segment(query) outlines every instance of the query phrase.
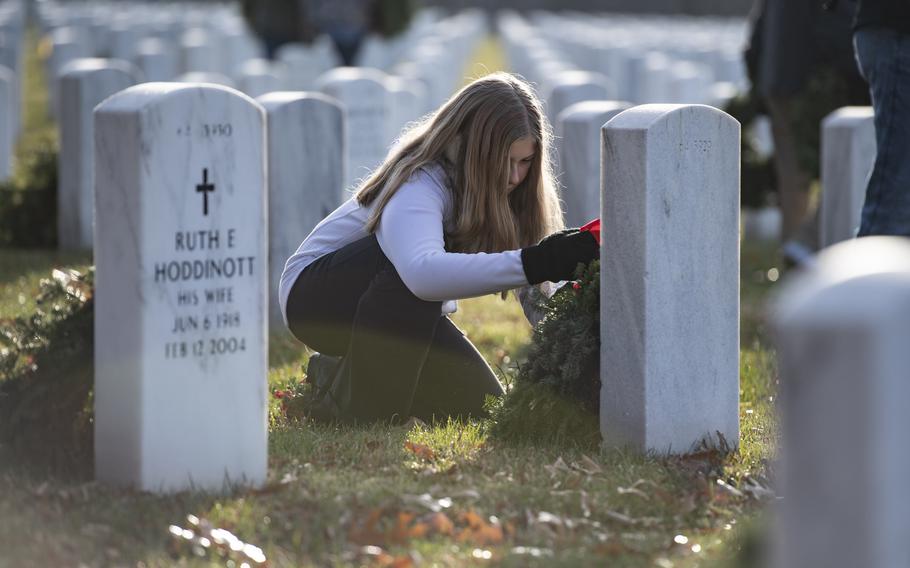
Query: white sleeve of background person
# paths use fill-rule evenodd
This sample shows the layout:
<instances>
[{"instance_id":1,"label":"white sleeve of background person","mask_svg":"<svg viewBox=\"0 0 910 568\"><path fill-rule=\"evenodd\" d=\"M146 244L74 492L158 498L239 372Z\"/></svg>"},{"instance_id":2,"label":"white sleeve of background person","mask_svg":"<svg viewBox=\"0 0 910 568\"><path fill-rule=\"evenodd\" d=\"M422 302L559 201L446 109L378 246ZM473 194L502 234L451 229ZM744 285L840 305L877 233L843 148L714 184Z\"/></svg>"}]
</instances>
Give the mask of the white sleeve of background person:
<instances>
[{"instance_id":1,"label":"white sleeve of background person","mask_svg":"<svg viewBox=\"0 0 910 568\"><path fill-rule=\"evenodd\" d=\"M444 213L448 196L446 190L424 171L417 171L391 198L383 211L376 234L380 247L395 267L404 283L412 293L423 300L434 301L468 298L520 287L528 284L521 261L520 249L496 253L448 253L444 247Z\"/></svg>"}]
</instances>

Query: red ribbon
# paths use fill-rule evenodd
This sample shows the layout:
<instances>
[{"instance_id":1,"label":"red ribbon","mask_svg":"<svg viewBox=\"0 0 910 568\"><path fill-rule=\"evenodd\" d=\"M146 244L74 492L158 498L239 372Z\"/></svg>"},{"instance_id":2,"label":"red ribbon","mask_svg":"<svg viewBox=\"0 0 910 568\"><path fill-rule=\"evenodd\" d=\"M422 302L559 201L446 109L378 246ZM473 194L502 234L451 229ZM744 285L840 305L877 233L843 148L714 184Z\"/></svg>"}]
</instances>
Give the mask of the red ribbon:
<instances>
[{"instance_id":1,"label":"red ribbon","mask_svg":"<svg viewBox=\"0 0 910 568\"><path fill-rule=\"evenodd\" d=\"M591 221L580 228L580 231L586 231L591 232L599 246L601 243L601 223L599 218L598 218Z\"/></svg>"}]
</instances>

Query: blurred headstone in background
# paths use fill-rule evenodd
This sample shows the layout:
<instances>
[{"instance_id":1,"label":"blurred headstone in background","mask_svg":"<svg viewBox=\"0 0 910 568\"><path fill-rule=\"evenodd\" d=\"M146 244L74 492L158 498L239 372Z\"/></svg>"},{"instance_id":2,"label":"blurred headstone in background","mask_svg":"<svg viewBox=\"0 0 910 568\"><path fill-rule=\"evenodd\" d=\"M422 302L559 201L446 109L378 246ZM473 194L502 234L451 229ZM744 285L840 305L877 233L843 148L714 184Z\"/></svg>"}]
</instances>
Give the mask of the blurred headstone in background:
<instances>
[{"instance_id":1,"label":"blurred headstone in background","mask_svg":"<svg viewBox=\"0 0 910 568\"><path fill-rule=\"evenodd\" d=\"M897 237L867 237L839 243L819 252L815 265L785 281L772 310L779 362L782 445L779 473L781 500L774 526L774 568L889 568L910 566L907 480L910 476L910 446L905 442L910 426L908 369L910 365L910 240Z\"/></svg>"}]
</instances>

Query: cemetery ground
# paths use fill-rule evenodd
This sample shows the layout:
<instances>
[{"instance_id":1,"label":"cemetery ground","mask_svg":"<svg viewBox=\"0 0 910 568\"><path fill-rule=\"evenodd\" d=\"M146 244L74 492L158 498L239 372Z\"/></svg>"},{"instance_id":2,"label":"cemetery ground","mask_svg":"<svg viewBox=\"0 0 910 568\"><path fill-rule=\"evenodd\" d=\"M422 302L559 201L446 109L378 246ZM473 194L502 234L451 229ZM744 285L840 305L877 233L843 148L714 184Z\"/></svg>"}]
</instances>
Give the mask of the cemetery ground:
<instances>
[{"instance_id":1,"label":"cemetery ground","mask_svg":"<svg viewBox=\"0 0 910 568\"><path fill-rule=\"evenodd\" d=\"M743 245L742 264L741 450L727 455L708 451L686 457L642 456L575 444L504 443L488 437L483 423L332 428L292 422L283 418L277 397L270 402L268 483L263 487L222 496L194 493L162 496L107 487L84 477L51 473L0 455L0 566L145 565L225 565L226 560L211 550L198 557L191 546L169 532L170 525L192 530L188 514L232 533L242 541L261 548L271 566L346 564L383 566L491 564L500 565L537 565L686 566L747 565L769 495L770 460L777 438L772 399L776 372L761 316L776 259L770 246ZM508 383L527 349L531 332L515 300L491 296L463 302L454 318ZM4 319L34 312L39 280L48 277L53 267L87 268L90 258L86 254L0 250L0 313ZM270 391L282 390L302 375L307 356L299 344L278 335L270 340Z\"/></svg>"},{"instance_id":2,"label":"cemetery ground","mask_svg":"<svg viewBox=\"0 0 910 568\"><path fill-rule=\"evenodd\" d=\"M255 549L192 546L181 529L200 531L191 521L228 531L241 541L262 549L269 566L330 565L403 566L419 565L668 566L746 566L754 563L766 505L772 497L770 482L777 435L774 407L776 369L763 321L765 299L778 274L772 245L742 244L740 450L734 453L707 451L684 457L641 456L563 440L558 443L504 442L490 436L484 422L336 428L289 421L282 415L280 398L269 399L269 479L262 488L223 495L187 492L166 496L112 488L71 472L50 472L20 459L0 445L0 566L240 566L244 560L255 566ZM531 331L515 300L492 296L463 302L454 317L508 386L527 353ZM92 260L87 254L40 250L0 249L0 328L13 318L34 313L39 284L56 266L84 271ZM21 156L55 136L43 113L45 96L35 49L28 49L24 127L31 134L20 147ZM283 391L302 377L308 356L299 344L275 334L269 344L269 391ZM472 73L500 68L495 47L486 42L479 57L488 63Z\"/></svg>"}]
</instances>

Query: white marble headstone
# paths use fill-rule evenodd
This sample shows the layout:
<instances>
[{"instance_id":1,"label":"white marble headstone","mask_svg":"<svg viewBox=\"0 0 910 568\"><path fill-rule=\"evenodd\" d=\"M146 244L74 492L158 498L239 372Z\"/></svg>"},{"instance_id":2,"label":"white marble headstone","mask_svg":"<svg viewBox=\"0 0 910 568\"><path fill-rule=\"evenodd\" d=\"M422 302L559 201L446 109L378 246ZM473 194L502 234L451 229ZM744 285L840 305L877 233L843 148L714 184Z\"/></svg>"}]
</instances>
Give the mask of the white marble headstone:
<instances>
[{"instance_id":1,"label":"white marble headstone","mask_svg":"<svg viewBox=\"0 0 910 568\"><path fill-rule=\"evenodd\" d=\"M783 500L779 504L774 529L773 565L779 568L823 567L828 568L888 568L910 565L910 549L907 545L910 524L907 482L910 477L910 448L906 438L910 425L907 403L910 398L910 350L906 341L910 335L910 240L898 237L867 237L841 242L820 252L813 267L785 281L773 305L772 316L780 368L782 450L777 476Z\"/></svg>"},{"instance_id":2,"label":"white marble headstone","mask_svg":"<svg viewBox=\"0 0 910 568\"><path fill-rule=\"evenodd\" d=\"M317 79L325 70L328 66L314 47L299 43L289 43L281 46L277 49L275 59L285 68L285 89L293 91L304 91L313 89Z\"/></svg>"},{"instance_id":3,"label":"white marble headstone","mask_svg":"<svg viewBox=\"0 0 910 568\"><path fill-rule=\"evenodd\" d=\"M181 75L173 80L177 82L188 83L207 83L220 85L234 88L235 86L232 80L225 75L215 72L190 72Z\"/></svg>"},{"instance_id":4,"label":"white marble headstone","mask_svg":"<svg viewBox=\"0 0 910 568\"><path fill-rule=\"evenodd\" d=\"M566 224L570 227L578 227L600 215L600 151L601 129L612 117L629 108L632 104L624 102L602 100L604 101L586 101L573 104L559 114L556 121L556 129L558 133L558 145L560 177Z\"/></svg>"},{"instance_id":5,"label":"white marble headstone","mask_svg":"<svg viewBox=\"0 0 910 568\"><path fill-rule=\"evenodd\" d=\"M317 85L320 91L338 100L345 110L345 135L348 147L346 172L344 182L345 188L349 188L382 163L388 152L390 144L389 125L391 117L392 97L386 86L387 75L379 70L348 67L339 67L326 73L319 78Z\"/></svg>"},{"instance_id":6,"label":"white marble headstone","mask_svg":"<svg viewBox=\"0 0 910 568\"><path fill-rule=\"evenodd\" d=\"M22 97L21 82L23 64L22 63L22 46L17 44L15 37L8 37L0 33L0 66L5 67L11 71L13 82L11 85L9 94L10 100L10 108L12 113L10 127L15 141L21 130Z\"/></svg>"},{"instance_id":7,"label":"white marble headstone","mask_svg":"<svg viewBox=\"0 0 910 568\"><path fill-rule=\"evenodd\" d=\"M212 34L203 28L193 28L186 31L181 39L180 46L183 73L199 72L212 73L220 73L222 68L221 61L221 54Z\"/></svg>"},{"instance_id":8,"label":"white marble headstone","mask_svg":"<svg viewBox=\"0 0 910 568\"><path fill-rule=\"evenodd\" d=\"M601 74L583 71L565 71L547 79L548 93L546 107L548 116L553 123L559 113L572 104L588 100L606 100L613 99L615 95L615 89L611 82Z\"/></svg>"},{"instance_id":9,"label":"white marble headstone","mask_svg":"<svg viewBox=\"0 0 910 568\"><path fill-rule=\"evenodd\" d=\"M601 330L601 430L607 446L627 446L644 451L686 453L706 438L716 444L718 431L731 447L739 447L739 261L740 123L716 108L698 105L644 105L623 111L603 128L602 165Z\"/></svg>"},{"instance_id":10,"label":"white marble headstone","mask_svg":"<svg viewBox=\"0 0 910 568\"><path fill-rule=\"evenodd\" d=\"M406 125L421 118L428 101L428 91L421 82L406 79L396 76L389 76L386 82L392 101L392 107L389 119L389 140L393 141L398 139Z\"/></svg>"},{"instance_id":11,"label":"white marble headstone","mask_svg":"<svg viewBox=\"0 0 910 568\"><path fill-rule=\"evenodd\" d=\"M271 92L257 99L266 110L268 127L269 193L269 255L270 327L273 332L283 328L283 318L277 301L277 290L284 264L314 227L343 202L344 147L343 110L338 102L321 93L285 92Z\"/></svg>"},{"instance_id":12,"label":"white marble headstone","mask_svg":"<svg viewBox=\"0 0 910 568\"><path fill-rule=\"evenodd\" d=\"M145 490L166 492L195 488L219 491L236 484L259 485L265 481L267 464L266 199L265 113L253 99L221 86L147 82L121 92L105 101L95 112L96 229L95 234L95 469L98 480Z\"/></svg>"},{"instance_id":13,"label":"white marble headstone","mask_svg":"<svg viewBox=\"0 0 910 568\"><path fill-rule=\"evenodd\" d=\"M59 81L61 97L59 127L60 149L58 155L58 239L60 248L71 250L91 250L93 245L93 197L94 185L93 166L93 109L108 97L139 82L139 74L133 66L124 61L98 58L87 58L73 60L62 69Z\"/></svg>"},{"instance_id":14,"label":"white marble headstone","mask_svg":"<svg viewBox=\"0 0 910 568\"><path fill-rule=\"evenodd\" d=\"M59 117L59 88L58 79L60 71L66 64L75 59L89 57L91 54L84 44L80 41L78 32L71 28L59 28L52 33L52 50L47 67L48 102L51 116L55 118Z\"/></svg>"},{"instance_id":15,"label":"white marble headstone","mask_svg":"<svg viewBox=\"0 0 910 568\"><path fill-rule=\"evenodd\" d=\"M821 181L822 191L819 207L819 246L824 247L854 237L859 228L868 179L876 158L876 146L873 107L844 107L828 115L822 122L821 167Z\"/></svg>"},{"instance_id":16,"label":"white marble headstone","mask_svg":"<svg viewBox=\"0 0 910 568\"><path fill-rule=\"evenodd\" d=\"M268 60L257 58L245 61L234 71L234 80L239 90L254 98L270 92L280 91L284 80Z\"/></svg>"},{"instance_id":17,"label":"white marble headstone","mask_svg":"<svg viewBox=\"0 0 910 568\"><path fill-rule=\"evenodd\" d=\"M141 41L137 46L134 61L144 76L146 81L152 82L167 81L173 81L180 73L180 66L178 53L175 47L157 38L148 38Z\"/></svg>"},{"instance_id":18,"label":"white marble headstone","mask_svg":"<svg viewBox=\"0 0 910 568\"><path fill-rule=\"evenodd\" d=\"M16 135L15 131L16 125L15 115L19 110L15 107L19 99L14 95L18 84L14 72L4 66L0 66L0 181L6 181L12 174L12 165Z\"/></svg>"}]
</instances>

